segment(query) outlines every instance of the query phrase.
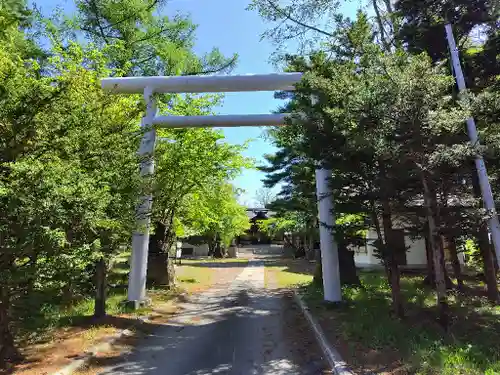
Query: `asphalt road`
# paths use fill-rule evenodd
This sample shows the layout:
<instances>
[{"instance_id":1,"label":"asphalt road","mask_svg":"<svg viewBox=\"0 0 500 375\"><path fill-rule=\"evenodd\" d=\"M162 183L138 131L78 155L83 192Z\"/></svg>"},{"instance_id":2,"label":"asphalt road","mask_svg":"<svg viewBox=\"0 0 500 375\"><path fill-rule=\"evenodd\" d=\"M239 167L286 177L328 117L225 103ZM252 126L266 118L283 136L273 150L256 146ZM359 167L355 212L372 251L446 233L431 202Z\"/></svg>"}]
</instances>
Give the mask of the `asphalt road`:
<instances>
[{"instance_id":1,"label":"asphalt road","mask_svg":"<svg viewBox=\"0 0 500 375\"><path fill-rule=\"evenodd\" d=\"M310 375L323 374L324 364L310 332L297 334L296 319L302 319L299 309L295 311L287 303L281 294L265 289L264 280L264 269L262 260L250 260L249 264L235 280L224 289L213 290L196 296L182 306L182 312L172 320L170 324L159 328L118 364L105 370L102 375L162 374L171 375L239 374L244 375L262 374L287 375L301 374Z\"/></svg>"}]
</instances>

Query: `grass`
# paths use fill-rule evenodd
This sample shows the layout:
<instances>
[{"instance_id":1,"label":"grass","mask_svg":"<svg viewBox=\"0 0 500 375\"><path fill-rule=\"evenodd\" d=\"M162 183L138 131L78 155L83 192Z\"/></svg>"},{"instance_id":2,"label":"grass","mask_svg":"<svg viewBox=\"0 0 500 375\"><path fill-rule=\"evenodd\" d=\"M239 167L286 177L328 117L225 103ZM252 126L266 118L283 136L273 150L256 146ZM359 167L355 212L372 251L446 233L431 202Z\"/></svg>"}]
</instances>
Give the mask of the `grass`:
<instances>
[{"instance_id":1,"label":"grass","mask_svg":"<svg viewBox=\"0 0 500 375\"><path fill-rule=\"evenodd\" d=\"M356 367L369 368L374 371L388 365L395 374L487 375L500 374L500 307L491 306L484 298L452 294L449 299L453 321L447 333L435 321L435 294L432 290L422 286L422 276L403 276L401 282L407 316L402 322L390 315L390 289L383 274L377 273L361 273L363 288L344 288L343 293L346 304L338 309L329 309L321 304L322 296L321 290L312 285L302 287L307 302L319 318L323 326L335 326L330 335L342 348L347 360Z\"/></svg>"},{"instance_id":2,"label":"grass","mask_svg":"<svg viewBox=\"0 0 500 375\"><path fill-rule=\"evenodd\" d=\"M265 285L266 287L291 288L305 285L311 283L313 277L311 275L304 273L298 273L289 271L286 266L278 266L266 265L265 270Z\"/></svg>"},{"instance_id":3,"label":"grass","mask_svg":"<svg viewBox=\"0 0 500 375\"><path fill-rule=\"evenodd\" d=\"M42 340L49 339L54 330L78 324L81 320L92 316L94 311L94 299L90 297L85 298L68 305L61 305L41 294L39 301L36 297L30 298L29 305L25 307L29 313L25 318L18 319L17 335L24 344L31 344ZM180 289L189 292L193 292L204 289L213 284L214 268L206 267L195 267L196 264L213 262L242 263L249 260L236 258L234 259L198 260L183 260L184 265L176 267L177 277L177 284ZM107 308L107 314L113 316L127 314L131 316L145 314L149 309L143 309L133 312L126 306L126 288L122 286L109 294L106 302ZM174 295L164 290L148 290L148 295L156 302L166 298L171 299Z\"/></svg>"},{"instance_id":4,"label":"grass","mask_svg":"<svg viewBox=\"0 0 500 375\"><path fill-rule=\"evenodd\" d=\"M92 316L94 312L94 299L89 297L78 301L68 305L61 305L44 301L39 302L32 300L30 303L38 308L29 310L29 315L24 319L17 320L16 334L23 346L49 339L53 333L54 330L79 324L84 320ZM129 312L124 303L126 297L125 292L120 291L110 295L107 300L107 311L109 315L117 315Z\"/></svg>"},{"instance_id":5,"label":"grass","mask_svg":"<svg viewBox=\"0 0 500 375\"><path fill-rule=\"evenodd\" d=\"M205 257L207 258L189 259L182 259L181 264L182 265L184 265L206 263L210 264L211 263L248 263L248 259L242 258L219 258Z\"/></svg>"},{"instance_id":6,"label":"grass","mask_svg":"<svg viewBox=\"0 0 500 375\"><path fill-rule=\"evenodd\" d=\"M248 262L248 259L230 258L224 259L207 259L185 260L182 265L176 267L176 280L178 288L188 293L200 292L208 289L219 283L230 283L244 268Z\"/></svg>"},{"instance_id":7,"label":"grass","mask_svg":"<svg viewBox=\"0 0 500 375\"><path fill-rule=\"evenodd\" d=\"M24 321L18 336L19 342L26 360L15 367L15 373L21 375L34 375L54 373L67 364L73 358L80 355L90 348L109 336L117 334L120 330L127 329L134 331L141 329L140 320L136 317L152 314L156 324L168 319L175 309L174 298L177 292L160 289L147 290L153 302L150 307L132 311L125 305L126 297L125 291L115 292L107 298L107 316L101 319L93 319L94 302L91 298L83 299L69 306L60 306L55 303L51 305L45 303L40 311L33 311L29 320Z\"/></svg>"},{"instance_id":8,"label":"grass","mask_svg":"<svg viewBox=\"0 0 500 375\"><path fill-rule=\"evenodd\" d=\"M206 289L212 284L213 280L213 275L214 271L212 268L204 267L198 267L183 265L176 268L176 283L178 288L188 293L192 293Z\"/></svg>"}]
</instances>

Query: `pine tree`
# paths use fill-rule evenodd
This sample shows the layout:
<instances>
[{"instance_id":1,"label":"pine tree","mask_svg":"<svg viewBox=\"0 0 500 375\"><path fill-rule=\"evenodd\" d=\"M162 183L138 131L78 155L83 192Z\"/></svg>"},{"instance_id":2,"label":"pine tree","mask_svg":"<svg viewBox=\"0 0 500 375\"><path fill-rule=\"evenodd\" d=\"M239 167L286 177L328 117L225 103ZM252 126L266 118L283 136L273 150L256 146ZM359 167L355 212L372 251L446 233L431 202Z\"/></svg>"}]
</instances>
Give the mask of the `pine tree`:
<instances>
[{"instance_id":1,"label":"pine tree","mask_svg":"<svg viewBox=\"0 0 500 375\"><path fill-rule=\"evenodd\" d=\"M77 31L79 30L99 48L105 48L111 67L121 75L127 75L137 76L205 74L219 72L227 72L233 68L237 59L237 54L226 59L217 48L202 56L198 56L193 52L194 38L196 27L188 16L179 14L173 17L163 16L157 16L157 11L169 5L165 0L122 0L118 1L110 0L77 0L76 4L79 12L76 18Z\"/></svg>"}]
</instances>

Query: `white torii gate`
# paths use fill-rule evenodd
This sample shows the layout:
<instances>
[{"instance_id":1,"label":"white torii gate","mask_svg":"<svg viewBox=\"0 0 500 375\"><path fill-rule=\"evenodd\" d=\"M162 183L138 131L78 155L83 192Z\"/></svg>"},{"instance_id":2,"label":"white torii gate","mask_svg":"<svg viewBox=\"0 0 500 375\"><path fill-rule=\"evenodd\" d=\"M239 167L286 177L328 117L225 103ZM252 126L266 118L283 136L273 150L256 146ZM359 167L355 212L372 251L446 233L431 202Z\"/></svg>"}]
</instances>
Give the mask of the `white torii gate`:
<instances>
[{"instance_id":1,"label":"white torii gate","mask_svg":"<svg viewBox=\"0 0 500 375\"><path fill-rule=\"evenodd\" d=\"M170 128L205 127L284 126L286 114L227 115L205 116L157 116L157 109L153 93L198 93L221 92L270 91L293 91L296 83L300 81L303 73L277 73L271 74L220 76L170 76L107 78L100 81L103 90L113 93L143 94L147 107L140 127L151 128L144 134L138 154L145 159L141 160L140 173L142 177L154 174L153 155L156 137L154 125ZM142 197L137 209L137 227L133 234L128 290L128 300L137 307L146 301L146 283L149 239L150 215L153 197L149 195ZM326 226L320 225L320 245L323 273L324 300L332 302L341 302L341 294L337 244ZM319 222L331 227L334 223L334 217L332 213L333 205L327 181L332 174L330 170L316 169Z\"/></svg>"}]
</instances>

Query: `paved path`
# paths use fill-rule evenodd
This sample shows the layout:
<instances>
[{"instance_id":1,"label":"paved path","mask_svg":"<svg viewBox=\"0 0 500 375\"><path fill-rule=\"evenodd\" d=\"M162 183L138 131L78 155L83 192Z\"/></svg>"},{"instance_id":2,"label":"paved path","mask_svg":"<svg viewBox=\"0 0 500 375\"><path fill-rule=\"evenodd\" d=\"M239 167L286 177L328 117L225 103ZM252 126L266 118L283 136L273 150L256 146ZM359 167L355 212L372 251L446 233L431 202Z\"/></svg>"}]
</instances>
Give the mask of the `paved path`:
<instances>
[{"instance_id":1,"label":"paved path","mask_svg":"<svg viewBox=\"0 0 500 375\"><path fill-rule=\"evenodd\" d=\"M313 375L322 374L324 364L319 356L317 348L312 337L299 337L300 342L289 335L289 330L296 330L296 324L289 319L289 315L294 309L284 305L285 301L282 295L264 289L264 269L262 260L250 260L249 264L235 280L225 289L213 290L196 296L181 306L182 312L167 325L160 328L140 344L137 349L119 364L102 372L102 375L158 374L173 375L238 374L244 375L263 374ZM300 314L298 310L294 314Z\"/></svg>"}]
</instances>

